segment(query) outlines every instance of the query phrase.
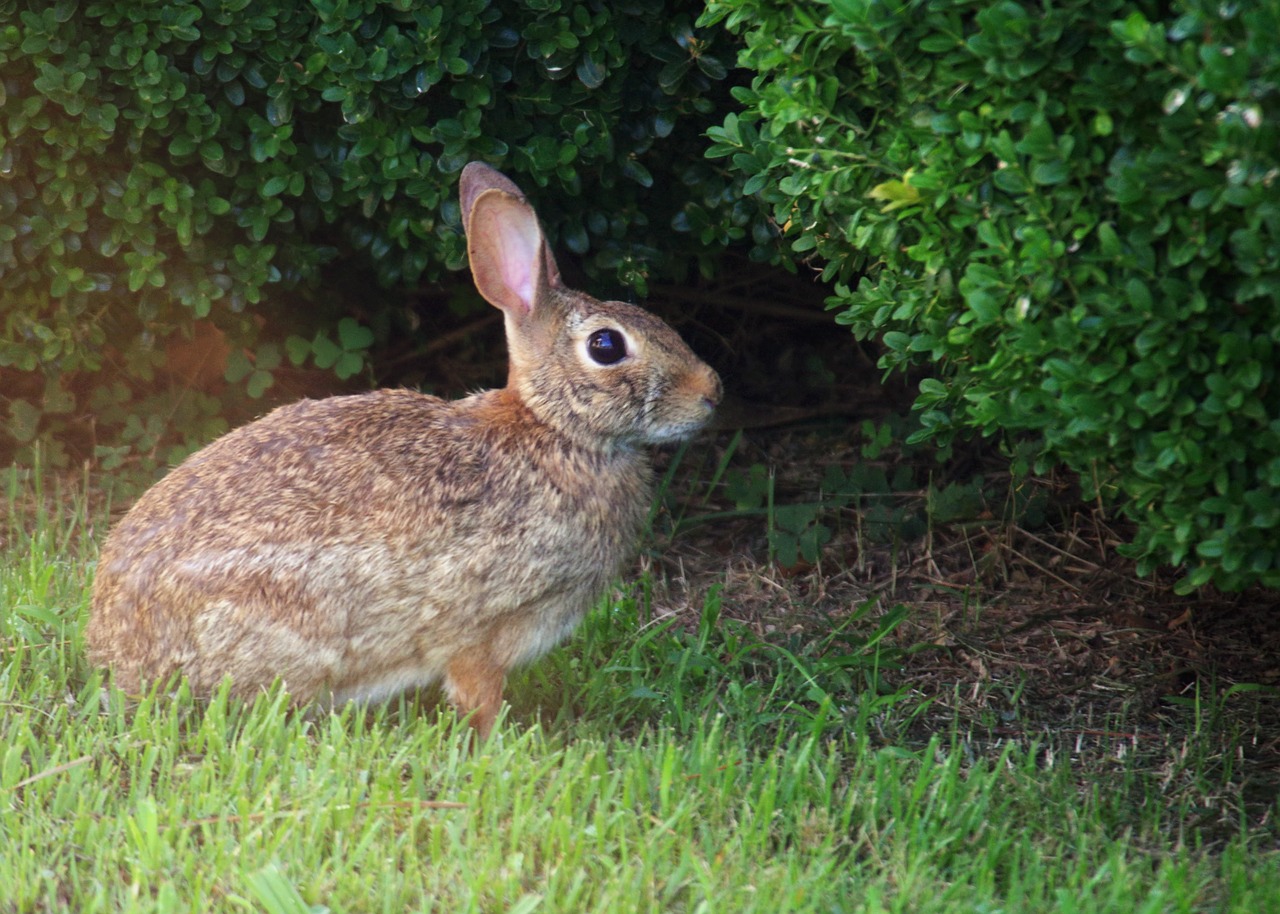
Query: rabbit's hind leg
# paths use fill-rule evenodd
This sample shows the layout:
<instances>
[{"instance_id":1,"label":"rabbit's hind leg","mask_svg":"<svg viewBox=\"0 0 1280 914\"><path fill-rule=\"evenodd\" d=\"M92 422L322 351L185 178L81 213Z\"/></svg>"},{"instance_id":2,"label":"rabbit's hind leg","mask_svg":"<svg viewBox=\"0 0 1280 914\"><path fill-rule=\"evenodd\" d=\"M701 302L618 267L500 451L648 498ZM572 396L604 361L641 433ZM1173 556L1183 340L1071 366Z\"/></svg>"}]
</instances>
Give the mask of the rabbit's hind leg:
<instances>
[{"instance_id":1,"label":"rabbit's hind leg","mask_svg":"<svg viewBox=\"0 0 1280 914\"><path fill-rule=\"evenodd\" d=\"M470 723L482 742L489 735L501 705L506 669L495 661L483 646L469 648L453 656L448 663L444 684L449 700L461 716L470 715Z\"/></svg>"}]
</instances>

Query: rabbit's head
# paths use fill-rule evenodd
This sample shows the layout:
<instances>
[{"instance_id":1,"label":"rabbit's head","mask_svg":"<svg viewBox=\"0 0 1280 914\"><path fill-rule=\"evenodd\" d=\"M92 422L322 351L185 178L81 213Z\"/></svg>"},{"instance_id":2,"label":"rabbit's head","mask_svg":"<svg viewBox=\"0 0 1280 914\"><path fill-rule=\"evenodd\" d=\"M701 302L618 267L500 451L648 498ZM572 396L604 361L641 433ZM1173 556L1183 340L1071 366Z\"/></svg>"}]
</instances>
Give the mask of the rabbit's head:
<instances>
[{"instance_id":1,"label":"rabbit's head","mask_svg":"<svg viewBox=\"0 0 1280 914\"><path fill-rule=\"evenodd\" d=\"M696 357L673 329L638 307L617 301L604 302L565 287L532 207L509 179L482 163L470 163L462 172L460 194L470 261L476 287L487 300L504 312L510 362L508 386L538 418L582 445L602 447L668 443L686 438L707 421L721 397L721 383L715 372Z\"/></svg>"}]
</instances>

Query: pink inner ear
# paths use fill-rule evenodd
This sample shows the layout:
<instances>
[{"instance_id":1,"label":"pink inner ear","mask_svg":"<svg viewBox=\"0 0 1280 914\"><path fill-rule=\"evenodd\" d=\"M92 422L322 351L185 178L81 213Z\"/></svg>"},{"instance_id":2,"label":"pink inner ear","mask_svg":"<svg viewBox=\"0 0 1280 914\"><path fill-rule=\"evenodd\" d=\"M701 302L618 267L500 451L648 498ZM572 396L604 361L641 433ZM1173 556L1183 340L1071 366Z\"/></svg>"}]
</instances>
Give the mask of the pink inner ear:
<instances>
[{"instance_id":1,"label":"pink inner ear","mask_svg":"<svg viewBox=\"0 0 1280 914\"><path fill-rule=\"evenodd\" d=\"M496 240L500 261L499 266L503 282L523 303L526 311L531 311L535 304L538 291L539 273L542 257L542 235L534 217L522 205L509 206L496 221Z\"/></svg>"},{"instance_id":2,"label":"pink inner ear","mask_svg":"<svg viewBox=\"0 0 1280 914\"><path fill-rule=\"evenodd\" d=\"M540 293L546 286L550 277L544 273L544 261L550 258L545 252L545 243L535 212L522 198L514 196L497 187L490 187L478 194L473 204L468 229L468 248L473 276L478 290L491 303L518 319L538 309Z\"/></svg>"}]
</instances>

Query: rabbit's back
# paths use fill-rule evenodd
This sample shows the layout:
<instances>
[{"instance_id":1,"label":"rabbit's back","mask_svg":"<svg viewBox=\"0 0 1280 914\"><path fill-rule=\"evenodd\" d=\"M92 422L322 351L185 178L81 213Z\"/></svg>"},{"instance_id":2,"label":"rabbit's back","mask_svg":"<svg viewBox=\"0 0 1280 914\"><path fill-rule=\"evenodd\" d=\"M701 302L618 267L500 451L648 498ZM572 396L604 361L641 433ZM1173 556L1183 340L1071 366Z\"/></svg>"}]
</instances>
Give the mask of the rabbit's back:
<instances>
[{"instance_id":1,"label":"rabbit's back","mask_svg":"<svg viewBox=\"0 0 1280 914\"><path fill-rule=\"evenodd\" d=\"M537 657L565 637L627 559L648 506L651 472L642 457L628 449L578 448L537 420L513 393L502 390L448 402L404 390L295 403L225 436L187 460L141 498L110 534L99 559L88 638L95 661L113 666L126 689L181 671L202 692L229 675L240 692L253 691L282 677L296 700L377 698L440 678L452 658L480 648L503 668Z\"/></svg>"}]
</instances>

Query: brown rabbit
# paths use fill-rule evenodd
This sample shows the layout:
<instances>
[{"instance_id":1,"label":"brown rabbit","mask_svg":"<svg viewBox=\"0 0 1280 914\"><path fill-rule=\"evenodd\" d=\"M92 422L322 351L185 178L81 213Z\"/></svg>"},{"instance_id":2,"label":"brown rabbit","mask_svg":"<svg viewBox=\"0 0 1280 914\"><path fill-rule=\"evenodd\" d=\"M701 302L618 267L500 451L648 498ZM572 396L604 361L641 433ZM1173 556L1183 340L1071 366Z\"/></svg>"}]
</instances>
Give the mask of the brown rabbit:
<instances>
[{"instance_id":1,"label":"brown rabbit","mask_svg":"<svg viewBox=\"0 0 1280 914\"><path fill-rule=\"evenodd\" d=\"M116 684L131 692L181 671L198 693L210 693L227 676L238 694L249 694L281 678L296 703L382 699L441 679L454 706L484 735L494 723L508 669L538 657L566 638L630 557L650 502L652 471L644 446L682 440L705 424L721 396L720 380L667 325L637 307L565 289L532 208L512 182L486 165L472 162L461 174L460 193L472 273L481 295L504 312L510 373L507 386L451 402L403 389L293 403L226 435L190 457L142 497L108 536L98 563L87 637L93 662L114 667Z\"/></svg>"}]
</instances>

